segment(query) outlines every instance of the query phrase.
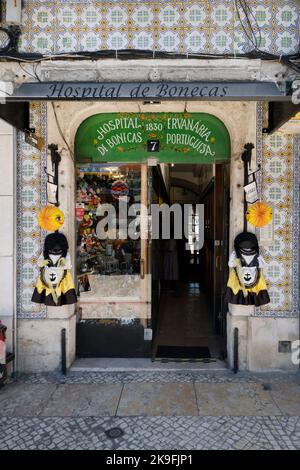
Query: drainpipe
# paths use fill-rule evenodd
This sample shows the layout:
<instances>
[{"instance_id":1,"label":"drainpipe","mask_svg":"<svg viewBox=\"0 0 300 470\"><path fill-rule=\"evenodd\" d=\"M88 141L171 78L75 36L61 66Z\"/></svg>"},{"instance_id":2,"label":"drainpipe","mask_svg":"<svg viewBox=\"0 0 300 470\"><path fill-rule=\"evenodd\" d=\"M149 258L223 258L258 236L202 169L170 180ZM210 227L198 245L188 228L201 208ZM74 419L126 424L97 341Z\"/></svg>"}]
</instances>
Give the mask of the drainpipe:
<instances>
[{"instance_id":1,"label":"drainpipe","mask_svg":"<svg viewBox=\"0 0 300 470\"><path fill-rule=\"evenodd\" d=\"M254 149L254 145L252 143L248 143L244 145L244 152L242 153L241 160L243 161L244 171L244 185L245 187L248 183L248 175L249 167L251 164L251 160L252 150ZM244 204L243 231L246 232L247 230L247 222L246 217L247 207L247 203L246 194L244 190Z\"/></svg>"},{"instance_id":2,"label":"drainpipe","mask_svg":"<svg viewBox=\"0 0 300 470\"><path fill-rule=\"evenodd\" d=\"M238 328L234 328L234 332L233 351L233 372L236 374L238 372L239 366L238 347L239 337L239 332Z\"/></svg>"},{"instance_id":3,"label":"drainpipe","mask_svg":"<svg viewBox=\"0 0 300 470\"><path fill-rule=\"evenodd\" d=\"M67 371L66 360L66 330L64 327L61 331L61 370L63 375L66 375Z\"/></svg>"}]
</instances>

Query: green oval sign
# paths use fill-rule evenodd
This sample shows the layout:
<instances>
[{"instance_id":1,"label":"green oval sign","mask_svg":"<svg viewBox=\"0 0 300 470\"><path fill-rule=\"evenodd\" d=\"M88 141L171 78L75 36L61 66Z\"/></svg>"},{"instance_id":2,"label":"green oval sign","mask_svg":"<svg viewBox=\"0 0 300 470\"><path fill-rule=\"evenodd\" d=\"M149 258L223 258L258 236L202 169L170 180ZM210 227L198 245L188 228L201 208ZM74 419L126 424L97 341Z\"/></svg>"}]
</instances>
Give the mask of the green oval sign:
<instances>
[{"instance_id":1,"label":"green oval sign","mask_svg":"<svg viewBox=\"0 0 300 470\"><path fill-rule=\"evenodd\" d=\"M186 113L106 113L93 115L85 120L78 129L75 140L75 149L76 161L81 163L88 162L143 162L150 158L157 158L159 162L172 163L215 163L228 160L230 156L231 145L228 130L218 118L206 113Z\"/></svg>"}]
</instances>

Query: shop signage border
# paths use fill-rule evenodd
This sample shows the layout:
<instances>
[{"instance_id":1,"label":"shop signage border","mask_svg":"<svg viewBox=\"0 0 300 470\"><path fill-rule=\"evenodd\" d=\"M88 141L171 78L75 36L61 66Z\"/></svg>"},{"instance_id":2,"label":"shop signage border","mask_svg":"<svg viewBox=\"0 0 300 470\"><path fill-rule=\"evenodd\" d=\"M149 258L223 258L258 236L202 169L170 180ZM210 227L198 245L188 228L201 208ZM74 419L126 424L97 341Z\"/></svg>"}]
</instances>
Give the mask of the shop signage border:
<instances>
[{"instance_id":1,"label":"shop signage border","mask_svg":"<svg viewBox=\"0 0 300 470\"><path fill-rule=\"evenodd\" d=\"M108 162L141 162L155 157L159 162L172 163L215 163L229 160L231 153L230 135L222 121L215 116L207 113L186 113L103 113L89 116L78 128L75 140L75 153L77 162L103 163Z\"/></svg>"}]
</instances>

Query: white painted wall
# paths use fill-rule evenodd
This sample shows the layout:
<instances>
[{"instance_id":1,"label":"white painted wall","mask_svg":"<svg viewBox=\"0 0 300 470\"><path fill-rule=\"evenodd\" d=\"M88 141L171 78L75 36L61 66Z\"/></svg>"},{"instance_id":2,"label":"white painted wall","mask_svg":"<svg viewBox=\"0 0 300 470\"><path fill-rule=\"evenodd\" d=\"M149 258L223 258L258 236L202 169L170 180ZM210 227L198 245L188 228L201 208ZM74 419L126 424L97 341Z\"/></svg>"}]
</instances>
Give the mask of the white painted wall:
<instances>
[{"instance_id":1,"label":"white painted wall","mask_svg":"<svg viewBox=\"0 0 300 470\"><path fill-rule=\"evenodd\" d=\"M253 371L284 370L299 370L299 365L293 364L291 353L288 352L284 353L278 351L278 345L279 341L295 341L299 339L299 318L285 318L249 317L248 353L248 369Z\"/></svg>"},{"instance_id":2,"label":"white painted wall","mask_svg":"<svg viewBox=\"0 0 300 470\"><path fill-rule=\"evenodd\" d=\"M0 119L0 212L1 216L0 233L0 320L8 327L7 334L7 350L12 351L13 343L13 320L15 304L14 300L15 292L15 255L14 251L15 233L15 198L14 193L15 189L14 178L14 146L15 140L13 127Z\"/></svg>"},{"instance_id":3,"label":"white painted wall","mask_svg":"<svg viewBox=\"0 0 300 470\"><path fill-rule=\"evenodd\" d=\"M260 372L265 371L277 371L281 370L296 371L299 369L299 365L293 364L291 352L278 352L279 341L296 341L299 337L299 322L298 318L253 317L246 314L243 317L243 307L238 305L237 309L241 314L227 314L228 364L232 368L234 363L233 358L233 336L234 328L238 328L239 332L238 349L238 364L239 370L247 370Z\"/></svg>"},{"instance_id":4,"label":"white painted wall","mask_svg":"<svg viewBox=\"0 0 300 470\"><path fill-rule=\"evenodd\" d=\"M60 369L61 365L61 332L62 328L66 328L67 367L70 367L75 357L75 333L76 321L75 317L72 313L69 317L63 318L49 318L41 320L22 320L18 322L18 370L22 372L42 372ZM63 311L63 307L55 309Z\"/></svg>"}]
</instances>

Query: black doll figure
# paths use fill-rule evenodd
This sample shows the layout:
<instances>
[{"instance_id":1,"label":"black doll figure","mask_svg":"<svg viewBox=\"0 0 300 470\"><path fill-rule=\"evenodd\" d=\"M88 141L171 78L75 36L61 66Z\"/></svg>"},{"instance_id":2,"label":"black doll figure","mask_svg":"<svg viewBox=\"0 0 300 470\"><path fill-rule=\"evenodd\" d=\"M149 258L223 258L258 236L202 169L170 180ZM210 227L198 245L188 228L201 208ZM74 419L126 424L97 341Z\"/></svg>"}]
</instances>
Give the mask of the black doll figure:
<instances>
[{"instance_id":1,"label":"black doll figure","mask_svg":"<svg viewBox=\"0 0 300 470\"><path fill-rule=\"evenodd\" d=\"M229 261L230 273L224 301L233 304L261 306L270 302L266 283L262 272L262 268L266 263L259 253L259 247L257 238L255 234L248 232L243 232L236 236L234 243L234 250L231 255Z\"/></svg>"},{"instance_id":2,"label":"black doll figure","mask_svg":"<svg viewBox=\"0 0 300 470\"><path fill-rule=\"evenodd\" d=\"M38 264L40 271L38 279L32 297L32 302L43 304L50 306L59 306L69 304L73 304L77 302L76 294L71 274L71 263L68 251L68 242L65 235L57 231L46 236L42 255L38 258ZM56 207L47 206L39 213L39 223L41 227L47 230L56 229L55 217L60 217L59 223L61 224L62 213ZM50 215L53 219L50 225Z\"/></svg>"}]
</instances>

